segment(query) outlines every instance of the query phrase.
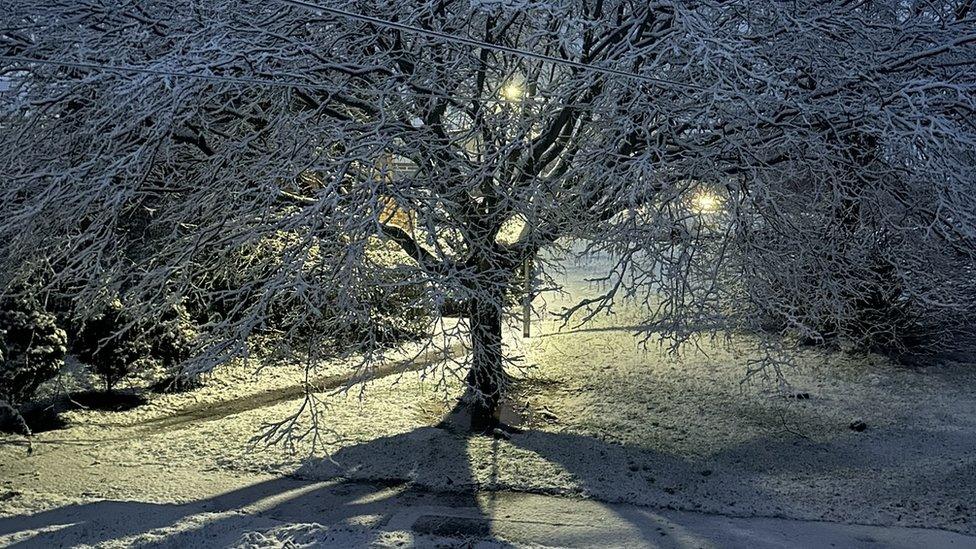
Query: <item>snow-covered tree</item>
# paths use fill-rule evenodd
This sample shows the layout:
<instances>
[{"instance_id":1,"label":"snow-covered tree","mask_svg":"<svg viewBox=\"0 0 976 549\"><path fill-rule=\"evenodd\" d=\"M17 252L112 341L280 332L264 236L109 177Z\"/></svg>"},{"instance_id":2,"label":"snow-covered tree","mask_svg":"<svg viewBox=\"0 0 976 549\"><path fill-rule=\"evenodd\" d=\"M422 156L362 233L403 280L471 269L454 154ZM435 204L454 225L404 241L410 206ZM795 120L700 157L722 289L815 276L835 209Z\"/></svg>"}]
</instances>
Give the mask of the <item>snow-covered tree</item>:
<instances>
[{"instance_id":1,"label":"snow-covered tree","mask_svg":"<svg viewBox=\"0 0 976 549\"><path fill-rule=\"evenodd\" d=\"M478 428L488 425L504 387L502 333L507 304L519 298L518 269L536 257L536 277L545 281L550 269L538 252L576 238L616 258L603 293L563 312L583 321L629 298L650 306L645 331L679 343L709 330L764 329L815 339L836 336L872 343L925 316L943 335L947 319L963 319L973 311L973 255L976 235L974 85L976 30L970 1L769 1L481 0L266 2L243 0L43 0L14 3L0 32L1 74L13 83L0 104L0 275L6 283L40 270L81 305L122 294L135 313L150 316L177 301L219 299L239 304L209 324L194 364L201 369L247 353L247 340L282 302L297 312L280 335L281 346L360 354L367 370L381 347L375 292L410 296L402 307L424 317L458 302L468 311L458 327L437 321L428 342L438 348L451 333L470 333L469 358L448 368L481 395L473 420ZM277 253L261 255L257 276L241 287L216 289L206 282L240 259L243 251L273 243ZM361 345L329 348L330 335L359 326Z\"/></svg>"},{"instance_id":2,"label":"snow-covered tree","mask_svg":"<svg viewBox=\"0 0 976 549\"><path fill-rule=\"evenodd\" d=\"M56 317L48 312L35 300L28 297L0 299L0 427L4 422L7 410L28 403L39 386L57 375L62 366L66 350L66 334L58 325Z\"/></svg>"}]
</instances>

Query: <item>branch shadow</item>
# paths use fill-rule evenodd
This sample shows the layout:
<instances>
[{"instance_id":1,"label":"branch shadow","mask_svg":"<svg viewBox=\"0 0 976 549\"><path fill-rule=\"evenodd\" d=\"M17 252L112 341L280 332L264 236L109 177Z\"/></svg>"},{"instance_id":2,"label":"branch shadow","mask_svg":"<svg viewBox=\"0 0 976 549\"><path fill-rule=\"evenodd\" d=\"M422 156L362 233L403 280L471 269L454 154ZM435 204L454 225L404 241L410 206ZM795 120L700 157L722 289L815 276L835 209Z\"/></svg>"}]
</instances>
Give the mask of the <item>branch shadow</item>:
<instances>
[{"instance_id":1,"label":"branch shadow","mask_svg":"<svg viewBox=\"0 0 976 549\"><path fill-rule=\"evenodd\" d=\"M224 545L237 543L244 534L294 523L314 523L362 530L387 525L409 508L437 506L464 510L463 515L449 517L421 515L400 517L400 526L434 538L492 540L489 518L481 513L466 453L468 436L429 427L341 449L330 459L317 462L318 477L328 481L281 477L187 504L150 503L127 501L100 501L68 505L30 515L0 518L0 544L5 537L10 547L49 547L114 542L133 547ZM436 475L438 485L443 485L447 474L449 490L435 493L425 489ZM378 475L375 468L388 466L397 461L396 475ZM368 534L361 542L369 543Z\"/></svg>"},{"instance_id":2,"label":"branch shadow","mask_svg":"<svg viewBox=\"0 0 976 549\"><path fill-rule=\"evenodd\" d=\"M334 528L401 530L462 543L469 539L506 545L508 537L496 527L506 518L497 516L492 499L510 491L590 498L608 503L626 502L653 507L734 514L728 506L729 500L739 498L762 503L759 507L747 508L739 515L796 516L803 507L769 482L770 475L793 476L853 467L884 466L877 457L845 439L823 443L785 435L759 437L699 458L684 457L641 446L625 445L580 434L533 429L495 438L467 432L465 407L461 403L439 424L339 449L330 459L309 461L290 478L278 478L184 505L113 501L73 504L31 515L0 518L0 538L30 531L40 532L26 540L9 537L14 547L43 547L124 541L134 547L160 546L224 545L237 542L244 533L271 529L282 525L317 523ZM654 513L616 511L644 546L668 545ZM599 529L574 529L570 523L558 537L566 545L599 545ZM559 476L572 481L573 489L559 489ZM945 444L976 444L949 437ZM725 508L721 511L699 503L711 501ZM972 474L972 464L958 470L959 475Z\"/></svg>"}]
</instances>

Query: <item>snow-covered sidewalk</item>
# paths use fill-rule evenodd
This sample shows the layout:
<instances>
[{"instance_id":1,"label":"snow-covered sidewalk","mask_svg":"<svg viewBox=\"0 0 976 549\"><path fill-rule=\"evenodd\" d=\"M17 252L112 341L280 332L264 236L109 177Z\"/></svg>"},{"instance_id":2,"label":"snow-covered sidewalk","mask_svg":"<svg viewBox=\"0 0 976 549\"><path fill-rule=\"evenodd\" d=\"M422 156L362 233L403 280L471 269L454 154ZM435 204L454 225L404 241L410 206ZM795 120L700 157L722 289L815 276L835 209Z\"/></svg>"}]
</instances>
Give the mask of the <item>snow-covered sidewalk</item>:
<instances>
[{"instance_id":1,"label":"snow-covered sidewalk","mask_svg":"<svg viewBox=\"0 0 976 549\"><path fill-rule=\"evenodd\" d=\"M739 517L677 511L505 491L480 493L434 492L405 486L345 481L311 482L282 478L269 478L183 505L131 501L96 500L70 504L32 515L0 518L0 545L23 547L85 546L124 547L210 547L397 546L538 547L740 547L763 548L794 547L852 547L873 544L882 547L976 547L976 537L932 529L870 526L773 518Z\"/></svg>"}]
</instances>

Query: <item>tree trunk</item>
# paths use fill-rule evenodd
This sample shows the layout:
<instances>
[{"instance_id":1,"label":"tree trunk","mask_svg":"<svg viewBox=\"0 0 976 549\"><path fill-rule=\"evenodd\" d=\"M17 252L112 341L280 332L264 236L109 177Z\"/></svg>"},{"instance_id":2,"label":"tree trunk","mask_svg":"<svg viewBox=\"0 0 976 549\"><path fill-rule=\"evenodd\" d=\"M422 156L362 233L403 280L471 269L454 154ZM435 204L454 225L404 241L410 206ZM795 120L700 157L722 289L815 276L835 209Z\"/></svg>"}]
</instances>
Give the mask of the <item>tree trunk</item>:
<instances>
[{"instance_id":1,"label":"tree trunk","mask_svg":"<svg viewBox=\"0 0 976 549\"><path fill-rule=\"evenodd\" d=\"M471 412L471 431L488 431L498 424L498 409L504 378L501 341L502 309L504 305L503 299L500 295L497 299L473 299L470 304L471 339L473 354L473 365L467 377L468 385L475 398Z\"/></svg>"}]
</instances>

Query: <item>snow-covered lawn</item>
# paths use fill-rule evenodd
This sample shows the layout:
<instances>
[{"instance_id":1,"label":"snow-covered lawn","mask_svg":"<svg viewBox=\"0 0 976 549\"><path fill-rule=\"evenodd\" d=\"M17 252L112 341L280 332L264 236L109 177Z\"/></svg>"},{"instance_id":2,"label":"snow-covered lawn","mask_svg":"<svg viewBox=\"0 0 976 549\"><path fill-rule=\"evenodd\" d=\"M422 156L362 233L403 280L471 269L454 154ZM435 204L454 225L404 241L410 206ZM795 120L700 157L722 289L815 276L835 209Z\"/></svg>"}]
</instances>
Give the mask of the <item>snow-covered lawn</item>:
<instances>
[{"instance_id":1,"label":"snow-covered lawn","mask_svg":"<svg viewBox=\"0 0 976 549\"><path fill-rule=\"evenodd\" d=\"M382 526L391 516L369 512L369 502L350 496L347 505L363 505L362 514L350 513L339 530L316 524L323 512L309 506L307 520L268 522L257 510L269 498L299 499L304 488L347 480L381 482L397 489L456 493L471 506L473 491L529 492L741 517L778 517L873 525L929 527L976 535L976 365L947 359L926 368L895 366L877 357L808 352L788 374L794 397L742 381L749 347L740 337L739 353L716 341L676 359L660 351L639 349L627 327L634 321L625 314L572 330L544 320L533 324L533 337L523 343L510 333L511 352L524 354L527 368L519 376L510 405L526 432L505 439L467 436L455 429L434 427L450 412L462 390L457 381L438 388L415 372L373 380L360 400L358 390L330 398L329 419L341 440L330 445L331 459L291 454L281 448L253 449L249 441L264 423L285 417L298 406L302 371L296 366L267 367L256 377L243 365L218 369L206 387L189 393L155 396L149 405L119 413L75 411L68 414L69 428L37 435L32 456L11 436L0 448L0 545L39 535L36 540L119 544L195 542L271 544L287 537L337 543L417 543L420 538L368 535L361 529ZM321 379L340 380L350 366L336 363L320 370ZM98 526L78 526L94 513L102 518ZM220 504L221 498L236 498L233 512ZM867 424L862 432L848 428L855 419ZM255 517L245 526L238 521L241 515Z\"/></svg>"}]
</instances>

